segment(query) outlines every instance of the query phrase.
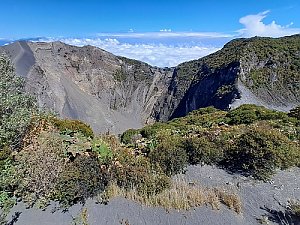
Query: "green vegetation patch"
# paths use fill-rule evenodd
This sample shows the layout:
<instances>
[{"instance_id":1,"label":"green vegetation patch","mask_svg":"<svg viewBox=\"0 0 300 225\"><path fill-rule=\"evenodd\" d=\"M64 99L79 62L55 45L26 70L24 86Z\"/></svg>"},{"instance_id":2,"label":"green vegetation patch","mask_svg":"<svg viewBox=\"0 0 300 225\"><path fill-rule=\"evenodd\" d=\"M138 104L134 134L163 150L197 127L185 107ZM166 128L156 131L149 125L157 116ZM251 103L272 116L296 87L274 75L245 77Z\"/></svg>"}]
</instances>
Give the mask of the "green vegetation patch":
<instances>
[{"instance_id":1,"label":"green vegetation patch","mask_svg":"<svg viewBox=\"0 0 300 225\"><path fill-rule=\"evenodd\" d=\"M64 133L71 132L80 132L87 137L91 137L91 139L94 135L92 128L88 125L79 120L61 119L54 117L50 117L49 120L62 132L66 132Z\"/></svg>"},{"instance_id":2,"label":"green vegetation patch","mask_svg":"<svg viewBox=\"0 0 300 225\"><path fill-rule=\"evenodd\" d=\"M6 224L5 218L11 207L16 203L16 199L21 200L29 206L46 207L50 201L58 201L62 207L68 207L78 202L84 202L88 198L96 196L103 192L110 183L115 183L121 188L129 189L134 188L143 196L159 193L170 186L170 179L157 164L151 163L150 159L142 155L138 155L131 149L120 144L116 137L110 136L95 136L90 126L78 120L61 119L38 111L35 107L35 100L23 93L23 80L17 78L10 63L5 57L0 57L0 64L1 79L0 84L0 171L0 205L1 209L0 222Z\"/></svg>"},{"instance_id":3,"label":"green vegetation patch","mask_svg":"<svg viewBox=\"0 0 300 225\"><path fill-rule=\"evenodd\" d=\"M175 119L166 123L157 123L150 125L138 130L131 130L124 133L122 137L130 137L135 136L139 139L130 138L126 138L126 143L134 148L137 153L141 153L145 155L150 159L152 163L157 163L168 176L178 173L183 172L187 165L204 164L210 164L219 166L231 171L263 180L267 180L275 173L277 169L285 169L294 166L299 166L300 161L299 130L299 121L296 117L297 113L297 109L293 109L289 114L267 109L261 106L249 105L244 105L227 112L210 107L193 111L185 117Z\"/></svg>"}]
</instances>

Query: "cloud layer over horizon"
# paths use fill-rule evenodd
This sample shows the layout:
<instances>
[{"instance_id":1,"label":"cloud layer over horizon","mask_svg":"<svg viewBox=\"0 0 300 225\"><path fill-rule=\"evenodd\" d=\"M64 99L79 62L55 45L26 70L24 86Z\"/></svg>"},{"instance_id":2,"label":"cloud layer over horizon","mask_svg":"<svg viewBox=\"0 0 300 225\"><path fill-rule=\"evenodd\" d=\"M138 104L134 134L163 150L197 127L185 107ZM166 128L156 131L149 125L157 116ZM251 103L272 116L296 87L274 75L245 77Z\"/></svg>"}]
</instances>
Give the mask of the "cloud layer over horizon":
<instances>
[{"instance_id":1,"label":"cloud layer over horizon","mask_svg":"<svg viewBox=\"0 0 300 225\"><path fill-rule=\"evenodd\" d=\"M216 46L209 44L203 44L199 42L187 44L188 43L179 43L183 40L172 40L173 43L162 43L165 41L161 39L161 42L152 40L141 40L138 42L128 43L130 42L124 42L115 38L63 38L57 39L51 38L41 39L38 41L61 41L67 44L78 46L92 45L98 47L114 54L143 61L150 64L154 66L163 67L172 67L177 65L183 62L199 58L207 55L219 50L226 41L222 41L222 44L217 44Z\"/></svg>"},{"instance_id":2,"label":"cloud layer over horizon","mask_svg":"<svg viewBox=\"0 0 300 225\"><path fill-rule=\"evenodd\" d=\"M155 66L164 67L171 67L183 62L203 57L216 51L223 47L223 45L234 38L259 36L270 37L280 37L300 33L300 28L292 28L293 23L286 25L279 25L274 21L269 24L264 23L263 21L271 11L266 11L253 15L248 15L239 19L240 24L245 27L232 33L204 32L175 32L168 28L164 28L157 32L138 33L131 30L127 33L99 33L90 38L41 38L37 41L61 41L68 44L77 46L92 45L103 49L114 54L143 61Z\"/></svg>"}]
</instances>

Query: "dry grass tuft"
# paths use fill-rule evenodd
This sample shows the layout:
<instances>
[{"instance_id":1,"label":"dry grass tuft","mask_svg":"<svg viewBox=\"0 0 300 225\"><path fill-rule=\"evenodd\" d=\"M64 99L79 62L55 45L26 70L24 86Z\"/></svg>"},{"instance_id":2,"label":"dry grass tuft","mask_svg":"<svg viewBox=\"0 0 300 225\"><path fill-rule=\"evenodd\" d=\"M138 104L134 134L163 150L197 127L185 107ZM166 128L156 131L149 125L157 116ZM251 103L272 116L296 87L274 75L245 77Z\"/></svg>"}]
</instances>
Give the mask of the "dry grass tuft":
<instances>
[{"instance_id":1,"label":"dry grass tuft","mask_svg":"<svg viewBox=\"0 0 300 225\"><path fill-rule=\"evenodd\" d=\"M135 189L129 190L123 189L112 183L108 188L105 193L105 197L109 199L116 197L123 197L130 200L135 201L147 206L156 207L162 207L168 210L172 209L181 210L188 210L196 207L200 207L206 205L210 205L214 209L219 210L222 203L230 209L234 211L239 214L242 212L242 206L241 201L238 195L234 193L216 188L204 188L198 185L191 185L184 181L174 181L170 189L165 190L157 195L140 195Z\"/></svg>"},{"instance_id":2,"label":"dry grass tuft","mask_svg":"<svg viewBox=\"0 0 300 225\"><path fill-rule=\"evenodd\" d=\"M235 193L229 193L228 191L224 190L216 189L215 191L217 194L220 201L230 209L233 210L239 214L242 213L242 205L240 197Z\"/></svg>"}]
</instances>

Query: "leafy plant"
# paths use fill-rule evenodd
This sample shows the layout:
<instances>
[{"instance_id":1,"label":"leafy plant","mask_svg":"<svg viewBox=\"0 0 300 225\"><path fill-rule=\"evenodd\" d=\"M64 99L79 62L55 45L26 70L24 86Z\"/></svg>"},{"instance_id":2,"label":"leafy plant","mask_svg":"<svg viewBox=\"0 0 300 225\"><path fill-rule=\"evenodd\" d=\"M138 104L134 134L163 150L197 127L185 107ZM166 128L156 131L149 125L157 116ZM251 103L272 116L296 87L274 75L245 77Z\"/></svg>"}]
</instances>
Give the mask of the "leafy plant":
<instances>
[{"instance_id":1,"label":"leafy plant","mask_svg":"<svg viewBox=\"0 0 300 225\"><path fill-rule=\"evenodd\" d=\"M0 56L0 152L4 145L7 145L15 147L19 147L21 143L22 139L27 128L30 123L32 115L36 112L36 105L34 99L23 92L24 86L24 80L21 78L16 76L12 65L8 59L4 56Z\"/></svg>"},{"instance_id":2,"label":"leafy plant","mask_svg":"<svg viewBox=\"0 0 300 225\"><path fill-rule=\"evenodd\" d=\"M113 153L107 144L101 139L94 139L92 143L92 150L97 153L97 155L100 161L100 163L105 164L110 163L113 157Z\"/></svg>"}]
</instances>

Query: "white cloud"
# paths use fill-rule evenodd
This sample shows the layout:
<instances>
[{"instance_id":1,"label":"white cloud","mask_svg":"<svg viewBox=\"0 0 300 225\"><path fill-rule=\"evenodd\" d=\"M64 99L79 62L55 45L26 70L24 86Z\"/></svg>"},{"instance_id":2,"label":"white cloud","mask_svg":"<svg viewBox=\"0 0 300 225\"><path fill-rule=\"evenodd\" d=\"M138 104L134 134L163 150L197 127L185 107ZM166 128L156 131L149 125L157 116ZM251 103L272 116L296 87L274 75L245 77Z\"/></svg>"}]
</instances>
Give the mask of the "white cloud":
<instances>
[{"instance_id":1,"label":"white cloud","mask_svg":"<svg viewBox=\"0 0 300 225\"><path fill-rule=\"evenodd\" d=\"M296 34L300 33L300 29L298 28L293 28L289 27L294 24L292 22L288 25L283 26L278 24L274 21L273 21L269 24L264 24L263 19L267 17L268 13L270 13L270 11L268 10L255 15L248 15L244 17L240 18L239 22L244 25L245 28L239 30L240 36L247 37L257 36L274 37L278 37Z\"/></svg>"},{"instance_id":2,"label":"white cloud","mask_svg":"<svg viewBox=\"0 0 300 225\"><path fill-rule=\"evenodd\" d=\"M119 33L99 33L98 32L97 37L106 37L127 38L153 38L153 39L165 37L165 38L172 37L195 37L195 38L199 37L204 38L204 37L211 38L218 38L233 37L233 35L231 34L222 33L214 32L175 32L170 29L164 29L159 32L149 32L141 33L137 32Z\"/></svg>"},{"instance_id":3,"label":"white cloud","mask_svg":"<svg viewBox=\"0 0 300 225\"><path fill-rule=\"evenodd\" d=\"M161 29L160 32L172 32L172 30L170 29Z\"/></svg>"},{"instance_id":4,"label":"white cloud","mask_svg":"<svg viewBox=\"0 0 300 225\"><path fill-rule=\"evenodd\" d=\"M114 54L143 61L155 66L164 67L169 67L178 65L180 63L191 60L200 58L216 51L220 49L224 43L231 39L232 35L213 32L174 32L168 29L164 29L159 32L153 32L139 33L135 32L119 33L101 33L92 38L49 38L39 40L41 41L61 41L68 44L79 46L90 45L98 47Z\"/></svg>"},{"instance_id":5,"label":"white cloud","mask_svg":"<svg viewBox=\"0 0 300 225\"><path fill-rule=\"evenodd\" d=\"M71 45L82 46L86 45L90 45L95 46L110 52L114 54L143 61L155 66L164 67L169 66L167 67L175 66L182 62L202 57L220 49L216 47L203 47L195 45L193 46L185 46L158 44L147 44L137 43L133 44L127 43L123 43L118 40L114 38L107 38L103 39L99 38L64 38L62 39L48 38L46 39L42 39L39 41L56 41L58 40Z\"/></svg>"}]
</instances>

